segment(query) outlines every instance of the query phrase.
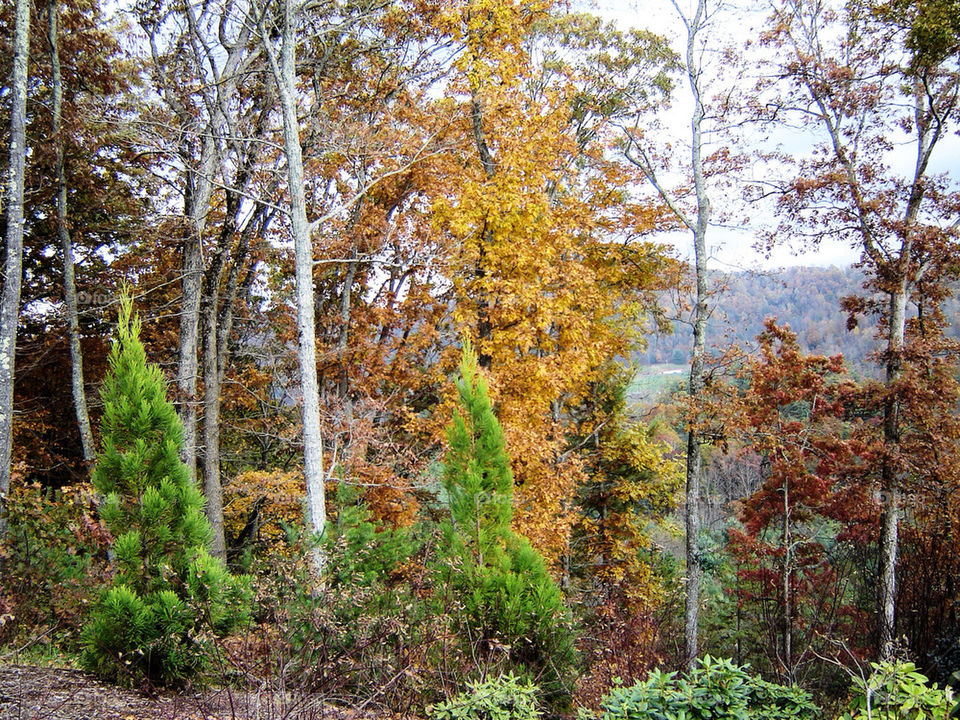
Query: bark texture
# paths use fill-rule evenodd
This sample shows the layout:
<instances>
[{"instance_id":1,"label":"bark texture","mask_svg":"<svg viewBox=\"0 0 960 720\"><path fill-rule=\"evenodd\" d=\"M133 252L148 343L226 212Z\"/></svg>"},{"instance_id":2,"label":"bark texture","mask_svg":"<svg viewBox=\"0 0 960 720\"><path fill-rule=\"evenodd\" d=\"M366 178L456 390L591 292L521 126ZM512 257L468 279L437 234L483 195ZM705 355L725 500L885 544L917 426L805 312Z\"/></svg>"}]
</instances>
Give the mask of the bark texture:
<instances>
[{"instance_id":1,"label":"bark texture","mask_svg":"<svg viewBox=\"0 0 960 720\"><path fill-rule=\"evenodd\" d=\"M295 253L295 284L298 336L298 357L301 383L304 462L309 526L316 533L322 533L326 522L323 451L320 423L316 352L312 230L307 218L303 166L296 101L296 36L293 0L283 0L282 36L279 60L275 53L261 15L259 19L262 42L276 82L283 121L283 135L290 206L289 218ZM316 568L321 570L326 560L318 549L315 554Z\"/></svg>"},{"instance_id":2,"label":"bark texture","mask_svg":"<svg viewBox=\"0 0 960 720\"><path fill-rule=\"evenodd\" d=\"M62 107L63 89L58 44L58 18L59 0L52 0L48 4L49 23L48 30L51 64L52 104L52 124L53 138L56 145L56 167L57 195L56 200L57 226L63 260L63 275L66 316L71 363L71 387L84 459L89 465L95 458L94 442L88 412L83 375L83 362L80 338L78 301L75 280L75 271L72 240L68 222L65 156L65 143L62 133Z\"/></svg>"},{"instance_id":3,"label":"bark texture","mask_svg":"<svg viewBox=\"0 0 960 720\"><path fill-rule=\"evenodd\" d=\"M197 460L197 403L198 357L198 333L203 275L202 239L213 186L211 181L216 167L216 146L209 132L202 141L200 168L187 170L184 210L187 220L187 233L183 245L181 267L182 277L181 281L182 293L179 334L177 382L179 412L184 429L183 459L189 469L192 478L196 480ZM193 159L186 157L187 164Z\"/></svg>"},{"instance_id":4,"label":"bark texture","mask_svg":"<svg viewBox=\"0 0 960 720\"><path fill-rule=\"evenodd\" d=\"M0 301L0 538L6 534L6 499L11 479L13 416L13 393L16 343L22 276L22 258L24 225L23 208L26 143L25 117L30 11L30 0L17 0L13 47L13 67L11 89L9 169L7 178L6 229L6 259L3 292Z\"/></svg>"}]
</instances>

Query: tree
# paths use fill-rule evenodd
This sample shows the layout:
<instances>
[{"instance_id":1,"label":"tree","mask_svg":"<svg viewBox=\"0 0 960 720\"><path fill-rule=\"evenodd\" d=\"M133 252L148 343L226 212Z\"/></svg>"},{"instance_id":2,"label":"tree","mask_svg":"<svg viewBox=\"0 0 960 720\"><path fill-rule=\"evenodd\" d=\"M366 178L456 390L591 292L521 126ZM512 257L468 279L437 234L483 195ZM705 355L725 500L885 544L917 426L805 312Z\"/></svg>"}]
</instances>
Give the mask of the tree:
<instances>
[{"instance_id":1,"label":"tree","mask_svg":"<svg viewBox=\"0 0 960 720\"><path fill-rule=\"evenodd\" d=\"M642 240L653 224L648 206L631 203L622 190L623 170L606 155L614 117L656 103L664 92L663 69L672 58L659 37L646 33L622 33L585 15L563 15L550 3L492 3L477 1L455 6L448 17L451 34L465 49L455 62L455 84L464 100L460 124L466 154L452 157L445 174L450 185L437 191L434 211L455 244L451 270L456 301L454 321L459 332L475 341L480 366L491 371L491 390L513 455L517 490L513 527L543 553L554 572L566 574L576 484L583 476L581 459L568 446L572 412L613 357L628 357L669 264L659 249Z\"/></svg>"},{"instance_id":2,"label":"tree","mask_svg":"<svg viewBox=\"0 0 960 720\"><path fill-rule=\"evenodd\" d=\"M239 279L249 260L251 245L265 232L275 214L267 199L275 190L277 181L256 184L272 97L268 84L254 85L249 81L262 59L255 42L253 25L245 21L245 7L180 6L170 7L161 4L137 6L137 21L150 40L152 84L170 116L167 123L147 122L141 140L164 148L164 164L176 173L175 189L182 198L182 226L176 230L182 243L180 261L182 297L180 302L177 373L178 405L185 428L184 458L194 475L202 447L204 492L214 535L212 551L217 557L225 557L223 526L219 424L222 382L226 367ZM198 407L203 407L202 444L198 440ZM197 397L200 374L204 382L202 399ZM158 115L160 108L150 107L151 115Z\"/></svg>"},{"instance_id":3,"label":"tree","mask_svg":"<svg viewBox=\"0 0 960 720\"><path fill-rule=\"evenodd\" d=\"M282 19L280 27L281 43L278 58L263 16L255 9L261 42L268 59L280 102L283 126L283 144L286 160L288 189L290 204L289 216L290 230L294 243L294 260L296 287L297 343L302 409L302 425L308 525L316 533L322 533L326 523L325 474L319 412L319 393L316 368L315 309L313 278L313 248L310 225L307 220L305 185L296 97L297 76L296 71L297 17L293 0L283 0L281 8ZM323 556L318 546L314 559L319 570L323 565Z\"/></svg>"},{"instance_id":4,"label":"tree","mask_svg":"<svg viewBox=\"0 0 960 720\"><path fill-rule=\"evenodd\" d=\"M589 400L577 414L576 440L584 462L585 479L577 489L577 521L571 543L571 594L582 603L584 671L579 682L579 698L594 689L597 701L617 677L639 677L662 660L656 651L663 646L655 614L670 593L658 563L658 550L650 535L652 525L666 519L675 509L684 477L683 460L673 449L681 445L679 438L660 419L648 424L630 416L625 394L634 370L613 365L604 379L594 384Z\"/></svg>"},{"instance_id":5,"label":"tree","mask_svg":"<svg viewBox=\"0 0 960 720\"><path fill-rule=\"evenodd\" d=\"M361 173L352 184L349 169L337 173L339 162L365 156L369 148L353 146L355 139L373 131L375 112L367 107L358 116L367 120L343 125L352 129L345 147L334 143L340 127L319 122L301 135L299 115L301 106L308 116L336 115L336 96L327 93L338 72L337 62L347 63L390 42L376 23L390 29L397 18L386 3L371 0L344 8L330 6L328 14L306 12L306 5L290 0L279 3L253 4L251 8L282 111L282 128L289 209L287 213L294 245L295 301L302 400L304 462L311 528L319 534L324 529L325 517L323 446L317 366L315 268L319 264L315 247L321 228L354 212L365 196L393 179L401 178L433 150L435 137L430 134L412 148L406 147L391 164L381 163L374 174ZM330 173L306 174L302 142L309 148L311 165L327 169ZM377 95L379 103L388 104L399 91ZM307 49L302 63L297 60L297 47L302 44ZM344 292L340 295L349 315L350 293ZM317 554L317 563L322 565L322 556Z\"/></svg>"},{"instance_id":6,"label":"tree","mask_svg":"<svg viewBox=\"0 0 960 720\"><path fill-rule=\"evenodd\" d=\"M24 185L24 171L26 155L26 124L27 64L29 49L30 4L28 0L17 0L13 50L13 71L11 89L9 172L6 188L6 253L3 292L0 302L0 538L6 533L5 499L10 487L13 432L13 395L16 341L20 303L24 225L23 211Z\"/></svg>"},{"instance_id":7,"label":"tree","mask_svg":"<svg viewBox=\"0 0 960 720\"><path fill-rule=\"evenodd\" d=\"M708 252L706 238L711 219L711 187L708 174L711 159L704 155L710 133L706 94L708 86L704 57L707 41L704 34L718 8L708 0L699 0L691 16L686 15L677 2L671 1L686 30L684 73L694 103L690 119L690 160L687 169L692 181L692 198L688 204L662 182L658 172L658 163L637 123L626 132L625 158L640 170L679 223L691 232L693 241L695 289L691 322L693 334L688 390L689 396L695 404L702 397L705 381L705 356L707 323L710 313L710 284L707 267ZM698 655L698 626L701 567L700 562L700 500L703 469L702 448L705 440L694 419L687 423L685 514L686 548L685 660L688 671L692 671Z\"/></svg>"},{"instance_id":8,"label":"tree","mask_svg":"<svg viewBox=\"0 0 960 720\"><path fill-rule=\"evenodd\" d=\"M102 448L93 476L94 487L103 495L101 515L113 537L117 571L112 586L104 593L82 634L84 666L102 676L127 683L145 678L161 684L181 684L206 666L204 633L225 634L248 617L250 595L249 578L230 576L221 560L209 556L210 526L203 512L203 498L179 455L184 433L173 406L166 400L162 373L156 365L148 365L140 339L140 320L132 315L132 302L126 294L121 300L117 335L110 354L110 369L103 386Z\"/></svg>"},{"instance_id":9,"label":"tree","mask_svg":"<svg viewBox=\"0 0 960 720\"><path fill-rule=\"evenodd\" d=\"M772 4L771 26L763 41L774 50L780 80L774 85L761 84L761 101L773 122L799 122L814 137L814 152L796 163L795 177L774 189L784 221L777 230L790 236L799 234L814 243L827 235L843 239L861 251L861 265L868 276L866 288L882 297L882 302L861 298L845 303L855 326L856 316L870 310L878 317L878 335L883 342L882 441L873 479L884 498L883 522L879 541L881 570L878 599L878 652L887 659L893 650L900 495L912 474L901 443L906 419L903 414L904 372L912 361L907 329L908 304L922 284L939 285L952 276L957 247L955 225L950 225L957 198L945 179L932 173L931 160L958 120L958 57L953 47L929 55L917 38L928 37L913 4L902 22L892 22L884 7L858 1L837 9L819 0L789 0ZM901 173L888 156L894 144L911 144L915 155L912 166Z\"/></svg>"},{"instance_id":10,"label":"tree","mask_svg":"<svg viewBox=\"0 0 960 720\"><path fill-rule=\"evenodd\" d=\"M58 24L59 0L51 0L48 4L48 40L50 47L52 106L52 128L56 151L56 171L57 193L56 206L57 226L63 260L63 280L71 363L71 384L84 461L92 462L95 453L86 397L83 375L83 362L81 346L73 244L68 223L67 190L65 159L65 143L62 134L62 111L63 89L59 51Z\"/></svg>"},{"instance_id":11,"label":"tree","mask_svg":"<svg viewBox=\"0 0 960 720\"><path fill-rule=\"evenodd\" d=\"M485 663L495 661L500 648L506 648L511 665L530 674L552 704L561 705L569 698L571 670L574 656L572 627L558 587L550 577L542 557L520 536L511 530L513 478L502 429L492 410L485 381L478 368L477 357L468 341L464 345L458 384L461 409L456 411L448 432L449 449L443 461L443 487L447 494L450 518L444 529L445 552L450 564L443 568L443 580L464 605L466 634Z\"/></svg>"},{"instance_id":12,"label":"tree","mask_svg":"<svg viewBox=\"0 0 960 720\"><path fill-rule=\"evenodd\" d=\"M103 375L111 328L105 312L122 280L142 268L130 269L130 257L141 246L134 240L147 225L145 215L155 188L152 155L138 153L131 143L137 101L129 91L135 68L122 48L123 29L111 23L95 1L56 4L57 64L49 40L48 4L34 21L27 103L30 120L26 127L26 145L30 149L24 175L22 282L17 332L13 427L14 456L28 478L59 486L88 478L92 463L85 459L77 407L83 384L71 358L71 334L81 342L85 384ZM71 313L61 227L69 233L77 314ZM58 155L62 155L63 185L66 191L64 223L60 223ZM3 75L12 70L12 46L0 37ZM87 389L88 415L97 415L99 402ZM12 2L2 10L5 26L14 25ZM55 132L54 108L59 103L59 129ZM54 66L59 65L59 98L56 89ZM76 320L76 334L70 331L71 320ZM0 129L0 134L7 143L7 131Z\"/></svg>"},{"instance_id":13,"label":"tree","mask_svg":"<svg viewBox=\"0 0 960 720\"><path fill-rule=\"evenodd\" d=\"M765 331L759 336L760 354L741 371L748 386L736 403L732 423L741 426L740 441L761 458L762 486L741 502L740 519L744 528L731 530L729 546L739 566L735 591L739 608L759 621L744 634L767 637L763 650L772 670L784 684L799 683L801 670L830 649L817 644L842 640L859 649L853 637L857 612L851 609L849 585L852 568L844 549L851 538L862 537L861 528L873 507L860 486L845 484L846 474L854 453L844 420L854 395L852 382L842 380L843 356L829 358L801 353L795 334L768 318Z\"/></svg>"}]
</instances>

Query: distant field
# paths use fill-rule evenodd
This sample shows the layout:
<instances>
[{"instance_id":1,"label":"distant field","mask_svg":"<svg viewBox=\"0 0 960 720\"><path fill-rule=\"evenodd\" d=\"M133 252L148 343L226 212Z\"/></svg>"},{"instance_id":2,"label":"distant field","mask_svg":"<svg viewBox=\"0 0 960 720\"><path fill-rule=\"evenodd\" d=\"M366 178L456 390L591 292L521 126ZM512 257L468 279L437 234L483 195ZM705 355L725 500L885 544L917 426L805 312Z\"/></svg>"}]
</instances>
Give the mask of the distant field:
<instances>
[{"instance_id":1,"label":"distant field","mask_svg":"<svg viewBox=\"0 0 960 720\"><path fill-rule=\"evenodd\" d=\"M627 401L632 404L652 404L668 391L675 388L681 383L685 383L689 369L687 365L665 364L641 365L627 390Z\"/></svg>"}]
</instances>

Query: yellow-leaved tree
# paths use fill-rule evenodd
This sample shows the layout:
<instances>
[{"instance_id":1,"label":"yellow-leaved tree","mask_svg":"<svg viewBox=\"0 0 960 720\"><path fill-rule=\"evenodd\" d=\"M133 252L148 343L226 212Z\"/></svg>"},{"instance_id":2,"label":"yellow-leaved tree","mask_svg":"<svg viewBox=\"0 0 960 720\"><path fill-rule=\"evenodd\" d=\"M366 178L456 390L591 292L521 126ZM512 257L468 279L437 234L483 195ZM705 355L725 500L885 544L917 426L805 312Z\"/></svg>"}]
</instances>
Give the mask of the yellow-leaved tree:
<instances>
[{"instance_id":1,"label":"yellow-leaved tree","mask_svg":"<svg viewBox=\"0 0 960 720\"><path fill-rule=\"evenodd\" d=\"M547 558L557 573L563 571L577 514L574 501L577 486L586 478L579 450L571 443L571 412L582 400L612 358L627 358L639 341L655 291L661 287L671 262L642 236L657 226L657 209L633 204L623 190L626 170L607 158L608 130L616 118L651 102L668 89L662 73L673 59L658 36L642 33L622 33L589 16L558 14L550 1L529 3L471 0L449 6L441 22L463 49L456 62L449 94L462 104L463 152L451 156L434 203L436 221L455 241L451 268L457 329L475 343L511 451L516 485L514 525Z\"/></svg>"}]
</instances>

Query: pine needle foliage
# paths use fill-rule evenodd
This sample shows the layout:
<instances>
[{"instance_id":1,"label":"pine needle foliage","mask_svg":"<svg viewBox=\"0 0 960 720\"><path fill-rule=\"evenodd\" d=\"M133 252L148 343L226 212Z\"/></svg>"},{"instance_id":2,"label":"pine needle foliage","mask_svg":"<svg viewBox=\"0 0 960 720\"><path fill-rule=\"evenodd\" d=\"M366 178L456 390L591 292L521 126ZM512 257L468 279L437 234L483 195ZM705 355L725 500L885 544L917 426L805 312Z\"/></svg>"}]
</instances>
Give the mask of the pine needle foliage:
<instances>
[{"instance_id":1,"label":"pine needle foliage","mask_svg":"<svg viewBox=\"0 0 960 720\"><path fill-rule=\"evenodd\" d=\"M493 413L485 380L478 371L476 354L470 344L465 342L457 387L461 403L447 432L449 448L444 461L443 482L451 515L444 527L446 584L461 605L459 635L471 644L471 656L486 659L488 666L499 663L501 670L512 670L540 685L545 703L556 710L569 701L575 657L573 627L559 589L549 574L543 558L531 546L529 542L511 529L513 489L513 476L501 426Z\"/></svg>"},{"instance_id":2,"label":"pine needle foliage","mask_svg":"<svg viewBox=\"0 0 960 720\"><path fill-rule=\"evenodd\" d=\"M103 497L101 516L114 538L115 578L94 609L82 634L85 668L107 679L130 684L146 680L159 685L180 685L202 673L213 637L225 635L248 617L250 579L229 574L223 563L207 553L212 531L203 510L204 499L180 458L183 428L171 403L166 398L162 373L156 365L148 365L140 338L140 320L133 316L131 298L121 298L118 329L109 358L109 371L103 386L102 448L92 477L95 488Z\"/></svg>"}]
</instances>

